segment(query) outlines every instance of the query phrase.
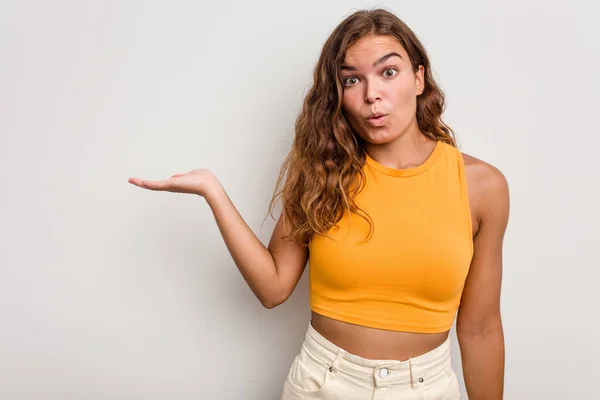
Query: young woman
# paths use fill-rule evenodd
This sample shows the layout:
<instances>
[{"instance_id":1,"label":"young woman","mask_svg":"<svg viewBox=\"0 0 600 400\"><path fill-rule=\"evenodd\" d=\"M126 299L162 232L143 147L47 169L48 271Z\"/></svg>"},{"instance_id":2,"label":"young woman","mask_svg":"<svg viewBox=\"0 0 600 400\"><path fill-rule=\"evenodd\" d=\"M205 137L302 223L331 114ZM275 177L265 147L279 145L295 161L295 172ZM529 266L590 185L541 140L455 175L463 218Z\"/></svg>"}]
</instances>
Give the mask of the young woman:
<instances>
[{"instance_id":1,"label":"young woman","mask_svg":"<svg viewBox=\"0 0 600 400\"><path fill-rule=\"evenodd\" d=\"M471 400L495 400L503 397L504 341L499 305L501 284L502 245L509 212L508 185L503 175L495 167L458 151L452 130L441 119L445 97L433 78L427 53L413 32L394 15L384 10L357 11L338 25L324 45L314 73L314 81L297 121L294 144L282 167L277 185L284 183L271 201L270 211L277 197L282 199L283 211L266 248L246 225L215 176L204 168L157 182L130 178L131 183L146 189L198 194L206 199L236 265L258 299L269 309L282 303L290 296L309 260L311 321L299 354L293 362L283 388L282 399L460 399L458 380L451 366L449 331L456 318L466 389Z\"/></svg>"}]
</instances>

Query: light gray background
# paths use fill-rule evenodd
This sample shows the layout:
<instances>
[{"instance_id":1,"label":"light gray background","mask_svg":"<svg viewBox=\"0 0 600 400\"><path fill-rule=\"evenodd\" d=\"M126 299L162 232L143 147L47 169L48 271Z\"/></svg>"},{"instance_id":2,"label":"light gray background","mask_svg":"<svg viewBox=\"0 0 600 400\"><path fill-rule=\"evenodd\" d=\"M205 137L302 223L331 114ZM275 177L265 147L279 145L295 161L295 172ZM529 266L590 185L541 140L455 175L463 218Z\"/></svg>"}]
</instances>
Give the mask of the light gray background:
<instances>
[{"instance_id":1,"label":"light gray background","mask_svg":"<svg viewBox=\"0 0 600 400\"><path fill-rule=\"evenodd\" d=\"M3 1L0 10L0 384L0 400L141 399L276 399L293 357L298 353L309 319L306 273L289 301L272 311L261 308L232 262L204 199L195 196L147 192L126 183L131 176L155 180L195 168L209 168L216 174L250 226L266 245L275 222L269 219L262 226L279 167L292 140L294 123L323 42L335 26L355 9L382 5L395 12L413 28L429 51L435 73L447 95L446 119L456 131L461 149L500 168L509 180L512 197L511 221L506 235L502 307L506 341L506 399L598 399L598 360L599 176L598 172L599 8L590 1L412 1L375 4L352 1L165 2L163 1ZM453 331L454 365L461 376L458 344Z\"/></svg>"}]
</instances>

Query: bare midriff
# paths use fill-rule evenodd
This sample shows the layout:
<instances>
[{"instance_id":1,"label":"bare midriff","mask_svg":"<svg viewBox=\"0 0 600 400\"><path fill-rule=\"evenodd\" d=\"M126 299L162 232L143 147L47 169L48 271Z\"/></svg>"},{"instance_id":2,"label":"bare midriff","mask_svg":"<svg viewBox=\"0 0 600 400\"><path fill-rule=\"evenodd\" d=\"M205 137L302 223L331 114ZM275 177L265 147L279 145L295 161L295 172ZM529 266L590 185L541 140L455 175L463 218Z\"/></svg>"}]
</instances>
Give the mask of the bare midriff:
<instances>
[{"instance_id":1,"label":"bare midriff","mask_svg":"<svg viewBox=\"0 0 600 400\"><path fill-rule=\"evenodd\" d=\"M347 323L324 316L312 311L311 316L311 324L318 333L328 340L349 353L368 359L383 360L395 360L404 361L426 353L440 346L448 337L449 331L437 333L422 333L400 332L373 328Z\"/></svg>"}]
</instances>

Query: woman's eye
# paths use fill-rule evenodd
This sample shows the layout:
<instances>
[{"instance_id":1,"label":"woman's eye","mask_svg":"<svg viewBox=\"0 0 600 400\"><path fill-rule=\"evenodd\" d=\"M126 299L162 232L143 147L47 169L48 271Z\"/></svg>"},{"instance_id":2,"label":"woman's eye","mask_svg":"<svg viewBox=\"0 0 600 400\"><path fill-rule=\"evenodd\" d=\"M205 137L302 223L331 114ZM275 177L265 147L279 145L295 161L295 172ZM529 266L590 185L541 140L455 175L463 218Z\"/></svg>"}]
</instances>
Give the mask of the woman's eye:
<instances>
[{"instance_id":1,"label":"woman's eye","mask_svg":"<svg viewBox=\"0 0 600 400\"><path fill-rule=\"evenodd\" d=\"M345 86L351 86L356 84L358 80L357 79L356 77L348 77L344 79L343 82Z\"/></svg>"},{"instance_id":2,"label":"woman's eye","mask_svg":"<svg viewBox=\"0 0 600 400\"><path fill-rule=\"evenodd\" d=\"M393 77L397 72L397 70L393 68L389 68L384 71L384 76L389 77Z\"/></svg>"}]
</instances>

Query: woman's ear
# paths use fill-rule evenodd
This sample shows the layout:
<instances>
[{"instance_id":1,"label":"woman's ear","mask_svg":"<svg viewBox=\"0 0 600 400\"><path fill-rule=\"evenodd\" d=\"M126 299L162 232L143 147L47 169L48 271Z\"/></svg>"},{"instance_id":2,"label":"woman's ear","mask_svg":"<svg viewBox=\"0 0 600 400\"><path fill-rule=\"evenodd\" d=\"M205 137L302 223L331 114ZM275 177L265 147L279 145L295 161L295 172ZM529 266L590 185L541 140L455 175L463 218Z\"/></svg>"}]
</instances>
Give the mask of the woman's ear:
<instances>
[{"instance_id":1,"label":"woman's ear","mask_svg":"<svg viewBox=\"0 0 600 400\"><path fill-rule=\"evenodd\" d=\"M425 88L425 84L424 75L425 71L423 66L419 65L418 69L415 73L416 91L417 95L421 95L423 92Z\"/></svg>"}]
</instances>

